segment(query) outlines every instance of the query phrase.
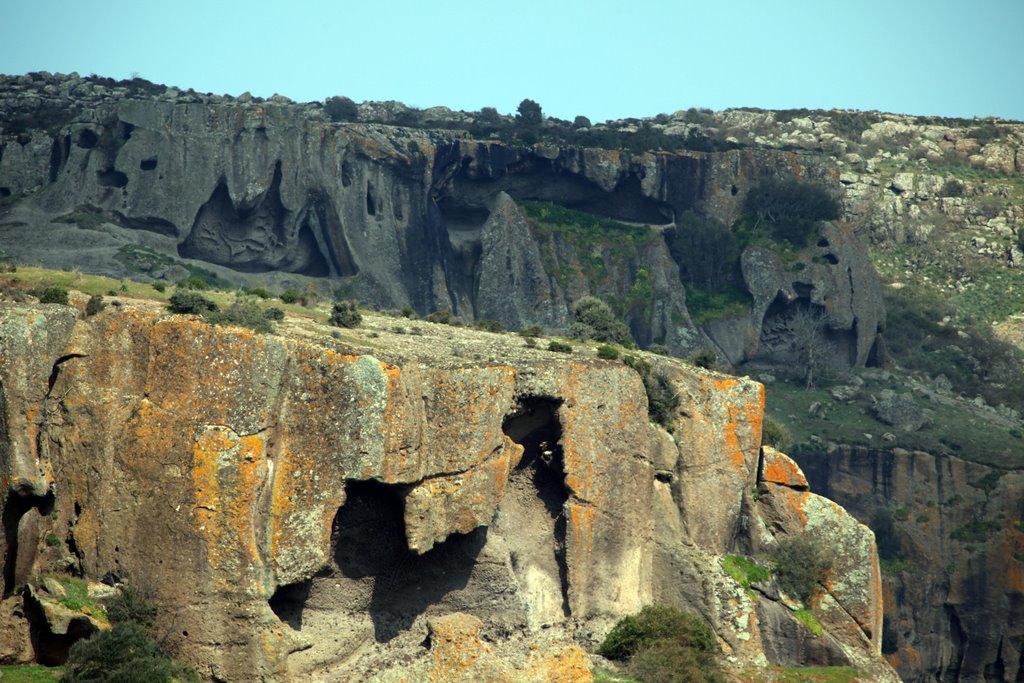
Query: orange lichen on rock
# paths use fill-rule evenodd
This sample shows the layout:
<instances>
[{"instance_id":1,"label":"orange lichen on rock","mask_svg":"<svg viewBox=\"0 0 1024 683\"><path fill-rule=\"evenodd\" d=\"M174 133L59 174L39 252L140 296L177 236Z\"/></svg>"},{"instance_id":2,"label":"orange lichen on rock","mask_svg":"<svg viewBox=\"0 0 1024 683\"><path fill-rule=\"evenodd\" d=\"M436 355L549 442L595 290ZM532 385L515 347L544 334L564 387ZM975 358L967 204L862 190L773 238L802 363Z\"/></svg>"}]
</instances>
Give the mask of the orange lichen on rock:
<instances>
[{"instance_id":1,"label":"orange lichen on rock","mask_svg":"<svg viewBox=\"0 0 1024 683\"><path fill-rule=\"evenodd\" d=\"M769 483L781 485L804 490L808 489L808 481L797 463L787 456L768 446L762 446L762 463L760 475L760 480Z\"/></svg>"}]
</instances>

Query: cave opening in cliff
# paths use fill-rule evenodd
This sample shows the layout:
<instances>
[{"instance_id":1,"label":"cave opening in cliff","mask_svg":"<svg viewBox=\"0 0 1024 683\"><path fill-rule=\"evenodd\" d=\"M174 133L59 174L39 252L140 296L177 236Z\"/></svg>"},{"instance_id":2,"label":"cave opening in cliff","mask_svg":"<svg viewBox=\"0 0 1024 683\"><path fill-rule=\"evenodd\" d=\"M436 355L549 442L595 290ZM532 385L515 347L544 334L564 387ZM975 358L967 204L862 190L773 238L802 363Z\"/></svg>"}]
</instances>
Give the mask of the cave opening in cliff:
<instances>
[{"instance_id":1,"label":"cave opening in cliff","mask_svg":"<svg viewBox=\"0 0 1024 683\"><path fill-rule=\"evenodd\" d=\"M40 519L50 514L54 506L54 497L52 492L42 496L31 494L22 494L14 490L9 490L2 514L2 524L4 536L3 581L2 597L6 598L13 594L15 588L28 577L24 575L31 565L30 548L20 549L19 537L26 533L19 533L23 519L33 508L37 512Z\"/></svg>"},{"instance_id":2,"label":"cave opening in cliff","mask_svg":"<svg viewBox=\"0 0 1024 683\"><path fill-rule=\"evenodd\" d=\"M359 632L368 614L375 641L385 643L410 628L416 619L433 607L445 603L446 597L466 587L486 539L486 528L480 528L467 534L454 534L421 556L410 550L406 540L404 513L404 498L409 486L350 480L346 484L346 501L338 510L332 524L330 565L311 579L281 586L270 599L270 606L281 621L315 640L322 636L340 651L359 645ZM339 624L345 624L345 635L338 635Z\"/></svg>"},{"instance_id":3,"label":"cave opening in cliff","mask_svg":"<svg viewBox=\"0 0 1024 683\"><path fill-rule=\"evenodd\" d=\"M510 475L509 490L499 509L500 523L511 528L530 529L521 546L512 548L513 568L525 584L532 581L531 577L547 575L554 581L541 582L533 588L525 586L525 593L557 591L557 613L551 609L537 620L543 624L554 618L570 616L566 545L567 526L565 508L570 495L565 480L562 444L562 429L558 414L562 400L547 396L528 396L520 399L515 410L506 417L503 423L503 431L509 438L523 447L524 451L519 463ZM546 598L535 599L536 604L551 605L556 595L551 595Z\"/></svg>"}]
</instances>

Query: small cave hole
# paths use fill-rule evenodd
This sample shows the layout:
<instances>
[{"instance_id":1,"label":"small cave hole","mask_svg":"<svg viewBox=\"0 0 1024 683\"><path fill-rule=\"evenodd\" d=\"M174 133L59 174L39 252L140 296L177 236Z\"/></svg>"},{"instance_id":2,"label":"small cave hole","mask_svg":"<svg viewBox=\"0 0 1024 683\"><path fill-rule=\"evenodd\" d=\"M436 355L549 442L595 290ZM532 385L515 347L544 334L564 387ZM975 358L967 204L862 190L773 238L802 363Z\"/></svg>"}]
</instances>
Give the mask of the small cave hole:
<instances>
[{"instance_id":1,"label":"small cave hole","mask_svg":"<svg viewBox=\"0 0 1024 683\"><path fill-rule=\"evenodd\" d=\"M156 157L151 157L140 161L140 169L144 171L150 171L156 169L158 161Z\"/></svg>"},{"instance_id":2,"label":"small cave hole","mask_svg":"<svg viewBox=\"0 0 1024 683\"><path fill-rule=\"evenodd\" d=\"M353 171L352 166L349 161L345 160L342 164L341 169L341 179L343 187L348 187L352 184L353 178Z\"/></svg>"},{"instance_id":3,"label":"small cave hole","mask_svg":"<svg viewBox=\"0 0 1024 683\"><path fill-rule=\"evenodd\" d=\"M736 196L739 191L739 189L734 183L731 187L730 192L732 196Z\"/></svg>"},{"instance_id":4,"label":"small cave hole","mask_svg":"<svg viewBox=\"0 0 1024 683\"><path fill-rule=\"evenodd\" d=\"M374 194L374 189L372 185L368 183L366 194L366 206L368 215L372 216L376 216L376 200Z\"/></svg>"},{"instance_id":5,"label":"small cave hole","mask_svg":"<svg viewBox=\"0 0 1024 683\"><path fill-rule=\"evenodd\" d=\"M293 629L298 631L302 629L302 621L303 611L310 592L311 580L299 582L280 586L269 599L269 606L274 613L282 622L286 623ZM187 636L187 632L182 634Z\"/></svg>"},{"instance_id":6,"label":"small cave hole","mask_svg":"<svg viewBox=\"0 0 1024 683\"><path fill-rule=\"evenodd\" d=\"M76 142L76 144L79 148L86 149L91 149L96 147L100 137L93 131L89 129L84 129L79 132Z\"/></svg>"},{"instance_id":7,"label":"small cave hole","mask_svg":"<svg viewBox=\"0 0 1024 683\"><path fill-rule=\"evenodd\" d=\"M813 284L798 282L794 282L792 285L794 291L799 298L811 300L812 293L814 288Z\"/></svg>"},{"instance_id":8,"label":"small cave hole","mask_svg":"<svg viewBox=\"0 0 1024 683\"><path fill-rule=\"evenodd\" d=\"M833 265L838 265L839 261L838 257L831 253L827 253L822 257L828 264Z\"/></svg>"},{"instance_id":9,"label":"small cave hole","mask_svg":"<svg viewBox=\"0 0 1024 683\"><path fill-rule=\"evenodd\" d=\"M122 188L126 186L128 182L128 178L126 174L111 168L97 170L97 180L100 185L104 187L111 187Z\"/></svg>"},{"instance_id":10,"label":"small cave hole","mask_svg":"<svg viewBox=\"0 0 1024 683\"><path fill-rule=\"evenodd\" d=\"M3 186L5 187L0 187L0 198L5 198L11 196L12 193L9 187Z\"/></svg>"},{"instance_id":11,"label":"small cave hole","mask_svg":"<svg viewBox=\"0 0 1024 683\"><path fill-rule=\"evenodd\" d=\"M817 245L819 247L826 248L830 246L830 243L828 239L824 237L818 238Z\"/></svg>"},{"instance_id":12,"label":"small cave hole","mask_svg":"<svg viewBox=\"0 0 1024 683\"><path fill-rule=\"evenodd\" d=\"M129 140L135 128L134 124L129 123L122 121L117 121L117 134L121 141L125 141Z\"/></svg>"}]
</instances>

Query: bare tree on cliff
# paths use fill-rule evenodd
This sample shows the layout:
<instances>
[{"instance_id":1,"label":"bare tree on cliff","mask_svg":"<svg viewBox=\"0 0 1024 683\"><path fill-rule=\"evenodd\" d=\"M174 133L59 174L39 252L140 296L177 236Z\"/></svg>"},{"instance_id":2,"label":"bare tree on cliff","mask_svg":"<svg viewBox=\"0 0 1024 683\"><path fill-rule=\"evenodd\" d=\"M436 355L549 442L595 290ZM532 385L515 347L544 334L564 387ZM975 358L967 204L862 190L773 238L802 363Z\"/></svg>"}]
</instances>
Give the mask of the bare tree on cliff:
<instances>
[{"instance_id":1,"label":"bare tree on cliff","mask_svg":"<svg viewBox=\"0 0 1024 683\"><path fill-rule=\"evenodd\" d=\"M790 326L798 363L803 370L803 376L805 383L805 390L813 387L816 374L823 368L834 348L825 335L827 324L826 318L822 311L819 307L801 307L794 313Z\"/></svg>"}]
</instances>

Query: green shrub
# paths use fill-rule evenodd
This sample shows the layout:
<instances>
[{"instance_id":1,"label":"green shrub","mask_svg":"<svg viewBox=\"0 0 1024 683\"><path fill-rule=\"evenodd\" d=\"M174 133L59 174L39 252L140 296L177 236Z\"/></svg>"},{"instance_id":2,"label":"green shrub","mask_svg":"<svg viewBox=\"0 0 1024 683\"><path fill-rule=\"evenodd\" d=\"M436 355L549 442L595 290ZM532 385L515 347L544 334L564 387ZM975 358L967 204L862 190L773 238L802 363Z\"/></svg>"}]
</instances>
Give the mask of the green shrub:
<instances>
[{"instance_id":1,"label":"green shrub","mask_svg":"<svg viewBox=\"0 0 1024 683\"><path fill-rule=\"evenodd\" d=\"M477 320L474 325L478 329L490 332L498 333L503 331L503 327L499 321L491 319L486 319L482 320Z\"/></svg>"},{"instance_id":2,"label":"green shrub","mask_svg":"<svg viewBox=\"0 0 1024 683\"><path fill-rule=\"evenodd\" d=\"M60 540L58 536L54 533L50 533L45 537L45 542L48 547L55 547L60 545Z\"/></svg>"},{"instance_id":3,"label":"green shrub","mask_svg":"<svg viewBox=\"0 0 1024 683\"><path fill-rule=\"evenodd\" d=\"M61 682L69 683L129 683L137 681L151 683L170 683L174 681L199 681L198 675L186 665L174 661L147 633L144 626L132 622L115 624L110 630L101 632L86 640L79 641L72 646Z\"/></svg>"},{"instance_id":4,"label":"green shrub","mask_svg":"<svg viewBox=\"0 0 1024 683\"><path fill-rule=\"evenodd\" d=\"M566 343L556 340L551 340L548 345L548 350L551 351L569 354L573 353L573 348L571 344Z\"/></svg>"},{"instance_id":5,"label":"green shrub","mask_svg":"<svg viewBox=\"0 0 1024 683\"><path fill-rule=\"evenodd\" d=\"M293 289L284 290L279 297L282 302L286 304L293 304L298 302L301 298L301 293Z\"/></svg>"},{"instance_id":6,"label":"green shrub","mask_svg":"<svg viewBox=\"0 0 1024 683\"><path fill-rule=\"evenodd\" d=\"M285 312L281 308L275 307L270 307L264 310L264 317L269 321L283 321L285 317Z\"/></svg>"},{"instance_id":7,"label":"green shrub","mask_svg":"<svg viewBox=\"0 0 1024 683\"><path fill-rule=\"evenodd\" d=\"M705 369L714 369L717 363L717 356L713 350L707 348L703 348L688 360L697 367Z\"/></svg>"},{"instance_id":8,"label":"green shrub","mask_svg":"<svg viewBox=\"0 0 1024 683\"><path fill-rule=\"evenodd\" d=\"M650 419L662 426L670 432L674 430L674 421L675 411L679 404L679 396L668 375L662 370L656 369L641 375L648 401L648 411Z\"/></svg>"},{"instance_id":9,"label":"green shrub","mask_svg":"<svg viewBox=\"0 0 1024 683\"><path fill-rule=\"evenodd\" d=\"M744 211L754 216L757 224L769 225L773 237L777 240L785 240L797 247L804 247L810 242L816 222L839 219L841 207L837 199L823 186L793 178L781 179L769 177L750 189L744 201Z\"/></svg>"},{"instance_id":10,"label":"green shrub","mask_svg":"<svg viewBox=\"0 0 1024 683\"><path fill-rule=\"evenodd\" d=\"M426 317L426 321L439 324L449 324L452 318L452 312L445 310L439 310L431 313Z\"/></svg>"},{"instance_id":11,"label":"green shrub","mask_svg":"<svg viewBox=\"0 0 1024 683\"><path fill-rule=\"evenodd\" d=\"M151 285L154 290L158 292L162 293L166 291L166 283L162 281L155 281Z\"/></svg>"},{"instance_id":12,"label":"green shrub","mask_svg":"<svg viewBox=\"0 0 1024 683\"><path fill-rule=\"evenodd\" d=\"M158 610L156 606L148 597L145 591L134 585L122 585L118 594L107 601L106 610L109 621L113 624L124 623L135 623L150 629L155 623Z\"/></svg>"},{"instance_id":13,"label":"green shrub","mask_svg":"<svg viewBox=\"0 0 1024 683\"><path fill-rule=\"evenodd\" d=\"M404 306L400 313L402 317L415 320L419 318L419 317L415 310L410 306Z\"/></svg>"},{"instance_id":14,"label":"green shrub","mask_svg":"<svg viewBox=\"0 0 1024 683\"><path fill-rule=\"evenodd\" d=\"M715 636L708 625L696 616L674 608L658 606L646 606L638 614L622 618L608 634L598 649L600 655L612 660L628 660L627 669L630 675L644 682L663 683L711 682L722 680L719 659L720 653Z\"/></svg>"},{"instance_id":15,"label":"green shrub","mask_svg":"<svg viewBox=\"0 0 1024 683\"><path fill-rule=\"evenodd\" d=\"M39 295L40 303L47 303L68 305L69 301L68 296L68 291L65 287L54 285L49 285Z\"/></svg>"},{"instance_id":16,"label":"green shrub","mask_svg":"<svg viewBox=\"0 0 1024 683\"><path fill-rule=\"evenodd\" d=\"M244 294L250 295L264 300L272 298L272 294L266 289L261 287L256 287L252 288L246 288L242 290Z\"/></svg>"},{"instance_id":17,"label":"green shrub","mask_svg":"<svg viewBox=\"0 0 1024 683\"><path fill-rule=\"evenodd\" d=\"M654 343L649 345L646 350L650 353L665 356L672 356L671 349L667 345L659 343Z\"/></svg>"},{"instance_id":18,"label":"green shrub","mask_svg":"<svg viewBox=\"0 0 1024 683\"><path fill-rule=\"evenodd\" d=\"M256 301L248 297L238 297L223 311L207 311L204 316L210 323L233 325L249 328L257 332L266 333L273 332L274 328L267 316Z\"/></svg>"},{"instance_id":19,"label":"green shrub","mask_svg":"<svg viewBox=\"0 0 1024 683\"><path fill-rule=\"evenodd\" d=\"M87 303L85 312L87 316L93 316L99 313L106 307L102 295L91 295Z\"/></svg>"},{"instance_id":20,"label":"green shrub","mask_svg":"<svg viewBox=\"0 0 1024 683\"><path fill-rule=\"evenodd\" d=\"M619 357L620 353L617 348L607 345L602 345L597 348L596 354L598 358L606 360L615 360Z\"/></svg>"},{"instance_id":21,"label":"green shrub","mask_svg":"<svg viewBox=\"0 0 1024 683\"><path fill-rule=\"evenodd\" d=\"M598 654L608 659L621 660L630 658L643 648L661 640L670 640L684 643L697 650L712 653L718 652L715 637L709 626L696 616L675 608L655 605L644 606L638 614L625 617L617 622L598 648Z\"/></svg>"},{"instance_id":22,"label":"green shrub","mask_svg":"<svg viewBox=\"0 0 1024 683\"><path fill-rule=\"evenodd\" d=\"M538 325L534 325L519 331L519 336L526 338L537 338L543 336L543 328Z\"/></svg>"},{"instance_id":23,"label":"green shrub","mask_svg":"<svg viewBox=\"0 0 1024 683\"><path fill-rule=\"evenodd\" d=\"M188 277L181 280L176 283L177 288L201 291L206 291L212 288L209 283L202 275L193 274Z\"/></svg>"},{"instance_id":24,"label":"green shrub","mask_svg":"<svg viewBox=\"0 0 1024 683\"><path fill-rule=\"evenodd\" d=\"M574 338L630 346L634 343L628 327L625 323L617 319L608 304L596 297L588 296L578 300L574 306L574 322L571 329L571 334Z\"/></svg>"},{"instance_id":25,"label":"green shrub","mask_svg":"<svg viewBox=\"0 0 1024 683\"><path fill-rule=\"evenodd\" d=\"M168 308L172 313L187 314L203 314L217 311L218 307L216 304L195 291L184 290L175 292L169 299L169 304Z\"/></svg>"},{"instance_id":26,"label":"green shrub","mask_svg":"<svg viewBox=\"0 0 1024 683\"><path fill-rule=\"evenodd\" d=\"M771 553L776 578L779 586L786 594L800 599L805 605L809 605L832 566L833 558L823 541L811 533L806 532L785 537L777 542Z\"/></svg>"},{"instance_id":27,"label":"green shrub","mask_svg":"<svg viewBox=\"0 0 1024 683\"><path fill-rule=\"evenodd\" d=\"M792 438L788 429L781 423L765 414L762 424L762 444L772 447L781 452L788 452L792 445Z\"/></svg>"},{"instance_id":28,"label":"green shrub","mask_svg":"<svg viewBox=\"0 0 1024 683\"><path fill-rule=\"evenodd\" d=\"M644 683L717 683L725 680L720 670L720 666L714 653L704 652L677 641L665 639L657 641L636 653L631 659L627 668L629 674Z\"/></svg>"},{"instance_id":29,"label":"green shrub","mask_svg":"<svg viewBox=\"0 0 1024 683\"><path fill-rule=\"evenodd\" d=\"M324 109L330 119L335 122L354 121L358 119L358 105L350 98L343 96L335 96L326 99L324 103Z\"/></svg>"},{"instance_id":30,"label":"green shrub","mask_svg":"<svg viewBox=\"0 0 1024 683\"><path fill-rule=\"evenodd\" d=\"M526 347L533 348L537 348L537 342L536 338L532 337L525 337L524 340Z\"/></svg>"},{"instance_id":31,"label":"green shrub","mask_svg":"<svg viewBox=\"0 0 1024 683\"><path fill-rule=\"evenodd\" d=\"M362 321L362 317L358 310L355 300L348 300L334 303L332 309L329 321L331 325L338 327L349 328L356 328Z\"/></svg>"}]
</instances>

